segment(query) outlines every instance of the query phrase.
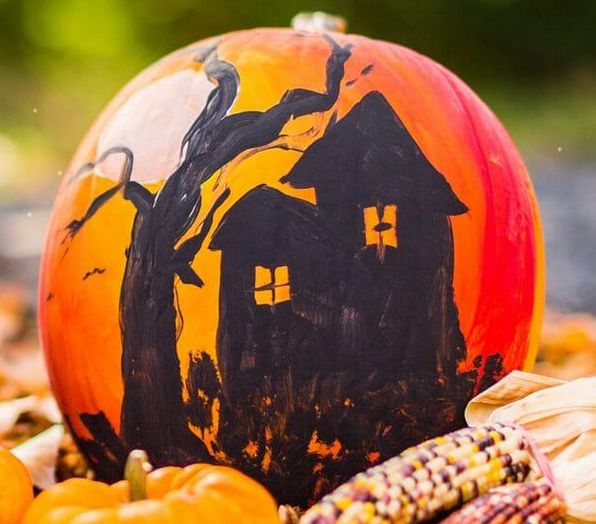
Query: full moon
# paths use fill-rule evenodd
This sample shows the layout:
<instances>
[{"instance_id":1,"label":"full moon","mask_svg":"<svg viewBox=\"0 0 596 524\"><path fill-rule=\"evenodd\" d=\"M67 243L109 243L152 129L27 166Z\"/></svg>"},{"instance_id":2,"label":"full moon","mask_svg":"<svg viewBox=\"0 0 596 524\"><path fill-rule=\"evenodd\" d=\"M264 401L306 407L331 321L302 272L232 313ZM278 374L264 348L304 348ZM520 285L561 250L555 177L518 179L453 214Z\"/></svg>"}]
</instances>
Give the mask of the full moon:
<instances>
[{"instance_id":1,"label":"full moon","mask_svg":"<svg viewBox=\"0 0 596 524\"><path fill-rule=\"evenodd\" d=\"M186 132L205 106L208 96L215 86L207 78L205 74L186 69L175 73L152 83L134 94L118 109L101 134L98 145L98 157L109 148L118 147L126 147L132 151L134 158L132 179L142 183L158 182L167 178L178 165L181 155L180 145ZM112 155L94 169L96 174L116 180L120 177L123 161L123 155Z\"/></svg>"}]
</instances>

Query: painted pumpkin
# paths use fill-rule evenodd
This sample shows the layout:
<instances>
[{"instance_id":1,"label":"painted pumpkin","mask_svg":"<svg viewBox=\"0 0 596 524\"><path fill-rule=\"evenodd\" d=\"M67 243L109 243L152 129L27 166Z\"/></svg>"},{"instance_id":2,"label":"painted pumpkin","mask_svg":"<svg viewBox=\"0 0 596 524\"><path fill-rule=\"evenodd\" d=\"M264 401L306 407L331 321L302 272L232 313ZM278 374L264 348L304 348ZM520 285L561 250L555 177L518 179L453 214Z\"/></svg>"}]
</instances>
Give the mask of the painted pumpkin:
<instances>
[{"instance_id":1,"label":"painted pumpkin","mask_svg":"<svg viewBox=\"0 0 596 524\"><path fill-rule=\"evenodd\" d=\"M335 487L351 475L423 439L462 426L465 401L509 371L532 365L543 306L543 261L541 231L533 189L519 154L495 116L457 77L429 59L400 46L353 35L283 29L257 29L201 41L164 58L132 80L101 115L77 151L56 199L42 266L39 315L53 389L67 421L101 479L117 479L129 449L143 447L157 466L207 461L236 466L267 485L280 501L303 505Z\"/></svg>"}]
</instances>

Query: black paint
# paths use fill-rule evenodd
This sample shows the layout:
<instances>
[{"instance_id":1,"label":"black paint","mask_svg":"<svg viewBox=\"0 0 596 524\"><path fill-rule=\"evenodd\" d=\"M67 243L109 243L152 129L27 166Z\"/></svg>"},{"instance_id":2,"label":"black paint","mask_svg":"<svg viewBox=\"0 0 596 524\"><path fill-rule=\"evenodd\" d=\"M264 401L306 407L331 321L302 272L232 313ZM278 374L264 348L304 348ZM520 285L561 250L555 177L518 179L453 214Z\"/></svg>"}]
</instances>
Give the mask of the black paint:
<instances>
[{"instance_id":1,"label":"black paint","mask_svg":"<svg viewBox=\"0 0 596 524\"><path fill-rule=\"evenodd\" d=\"M94 275L100 275L106 272L106 268L100 268L96 267L89 271L88 271L83 275L82 280L86 280L90 277Z\"/></svg>"},{"instance_id":2,"label":"black paint","mask_svg":"<svg viewBox=\"0 0 596 524\"><path fill-rule=\"evenodd\" d=\"M202 352L197 356L191 355L188 376L185 385L189 395L189 400L187 403L187 408L188 418L191 423L202 431L204 431L211 427L214 421L212 415L215 400L222 400L221 391L221 387L216 364L207 353Z\"/></svg>"},{"instance_id":3,"label":"black paint","mask_svg":"<svg viewBox=\"0 0 596 524\"><path fill-rule=\"evenodd\" d=\"M366 451L378 451L384 459L411 443L411 434L422 434L438 427L450 428L462 420L458 399L468 398L460 389L457 366L466 354L453 297L453 240L449 217L468 211L442 176L428 161L381 93L373 92L365 96L345 117L329 126L324 136L309 147L282 181L298 188L315 188L316 206L261 185L245 195L226 213L213 236L210 248L222 251L218 353L223 390L219 445L248 471L272 486L279 498L301 504L313 494L318 478L330 485L371 464ZM255 267L288 267L292 300L272 305L256 303L255 294ZM380 221L372 229L379 233L393 228L378 211L391 204L398 207L398 247L365 244L364 208L374 208ZM336 440L342 445L342 462L306 454L314 432L320 442L331 447ZM443 403L444 424L437 424L437 413L411 415L409 430L399 426L403 413L431 402ZM268 475L262 473L268 431L272 434ZM256 442L260 452L251 457L244 449Z\"/></svg>"},{"instance_id":4,"label":"black paint","mask_svg":"<svg viewBox=\"0 0 596 524\"><path fill-rule=\"evenodd\" d=\"M73 429L72 421L69 416L64 416L64 421L79 448L84 454L92 466L97 477L107 482L115 482L123 478L124 465L129 451L115 432L103 411L93 414L80 414L80 420L92 436L91 440L79 436Z\"/></svg>"},{"instance_id":5,"label":"black paint","mask_svg":"<svg viewBox=\"0 0 596 524\"><path fill-rule=\"evenodd\" d=\"M349 113L306 151L283 181L297 188L315 188L318 207L326 224L346 245L347 255L341 266L334 268L335 275L344 273L342 284L349 291L342 300L343 308L341 346L358 356L371 353L364 350L364 345L375 348L380 363L384 361L388 352L395 357L394 371L409 371L423 375L430 370L443 370L443 378L454 375L457 362L465 356L465 344L460 330L453 298L453 243L451 226L448 216L464 214L468 209L457 197L443 176L428 161L399 118L381 94L373 91L365 96ZM399 248L385 247L383 262L379 263L377 249L365 245L363 215L364 207L397 205Z\"/></svg>"},{"instance_id":6,"label":"black paint","mask_svg":"<svg viewBox=\"0 0 596 524\"><path fill-rule=\"evenodd\" d=\"M291 89L270 110L228 114L238 93L240 80L233 65L219 59L214 46L200 53L208 78L216 85L202 111L183 138L180 164L156 196L131 179L134 156L125 146L105 151L97 163L113 153L126 156L120 182L94 200L83 217L69 223L67 239L72 239L103 205L119 193L136 208L120 295L120 317L124 391L120 435L116 435L103 413L80 415L95 440L77 440L103 479L120 476L127 450L145 448L155 465L213 460L212 452L230 458L234 464L266 484L280 501L303 505L375 462L390 457L408 445L463 425L463 407L473 392L480 371L489 373L489 382L500 374L502 360L475 361L473 371L458 375L457 368L466 353L453 294L453 238L450 217L468 212L443 176L432 166L381 93L369 92L340 120L335 110L322 137L311 145L281 181L288 187L315 189L316 205L262 184L240 197L217 224L215 214L231 195L226 187L205 214L196 234L181 242L195 222L202 205L202 184L240 154L265 147L290 147L276 142L290 118L333 110L351 51L326 38L332 50L326 65L326 92ZM216 364L206 352L191 355L187 380L182 384L176 340L184 320L201 323L201 311L179 311L176 285L205 285L192 260L205 243L222 254ZM199 437L212 428L214 403L219 402L219 431L210 451ZM374 224L364 224L365 208L372 214ZM371 228L373 241L366 243L365 228ZM396 229L398 242L394 246L388 235ZM386 211L397 207L396 224ZM360 71L362 76L371 73L372 63ZM256 274L265 275L265 282L256 282Z\"/></svg>"},{"instance_id":7,"label":"black paint","mask_svg":"<svg viewBox=\"0 0 596 524\"><path fill-rule=\"evenodd\" d=\"M177 463L183 464L198 460L211 460L207 449L189 428L181 393L180 366L176 348L176 316L174 292L176 275L184 283L200 287L203 281L190 265L208 233L215 212L229 194L226 190L208 213L200 232L177 248L178 243L194 223L202 203L201 186L222 167L245 151L264 146L275 140L288 120L301 116L329 110L337 99L345 62L350 56L350 46L340 47L329 37L325 36L332 50L326 65L326 92L320 93L304 89L287 91L278 104L263 112L256 111L227 115L238 93L239 79L233 66L217 57L217 50L211 47L199 59L205 61L205 73L216 86L209 96L205 107L187 132L181 148L183 159L180 165L168 178L157 198L141 185L131 180L133 154L124 146L105 151L97 162L112 154L124 154L125 162L120 182L96 198L82 218L71 221L66 239L72 239L88 221L114 196L119 193L136 208L120 295L120 321L123 347L122 368L124 387L120 436L129 448L144 447L154 464ZM94 164L86 164L81 170L91 169Z\"/></svg>"}]
</instances>

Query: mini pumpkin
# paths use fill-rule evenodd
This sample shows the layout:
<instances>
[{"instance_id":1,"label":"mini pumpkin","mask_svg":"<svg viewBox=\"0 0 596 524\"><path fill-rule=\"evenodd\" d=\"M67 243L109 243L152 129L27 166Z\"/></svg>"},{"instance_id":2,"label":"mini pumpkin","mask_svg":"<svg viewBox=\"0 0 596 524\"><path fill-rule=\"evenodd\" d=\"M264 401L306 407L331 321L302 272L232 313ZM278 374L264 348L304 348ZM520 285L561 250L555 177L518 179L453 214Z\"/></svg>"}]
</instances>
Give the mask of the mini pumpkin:
<instances>
[{"instance_id":1,"label":"mini pumpkin","mask_svg":"<svg viewBox=\"0 0 596 524\"><path fill-rule=\"evenodd\" d=\"M200 522L219 524L237 523L256 524L279 524L277 507L271 495L258 483L238 471L228 467L203 464L195 464L184 467L167 467L154 470L147 474L147 464L144 452L132 451L127 469L127 479L111 485L92 480L73 478L46 489L34 501L25 516L22 524L111 524L128 523L193 524Z\"/></svg>"},{"instance_id":2,"label":"mini pumpkin","mask_svg":"<svg viewBox=\"0 0 596 524\"><path fill-rule=\"evenodd\" d=\"M358 472L417 442L462 426L464 405L474 394L511 370L533 365L543 304L543 257L541 232L534 191L516 148L495 116L462 81L432 60L397 45L324 30L261 29L237 32L193 44L152 65L124 89L98 119L76 153L56 199L43 260L40 293L41 332L54 391L66 419L100 478L118 479L129 449L144 448L157 466L205 461L233 465L264 483L281 502L304 506Z\"/></svg>"},{"instance_id":3,"label":"mini pumpkin","mask_svg":"<svg viewBox=\"0 0 596 524\"><path fill-rule=\"evenodd\" d=\"M24 514L33 499L33 487L31 479L27 470L23 464L7 449L0 448L0 524L20 524Z\"/></svg>"}]
</instances>

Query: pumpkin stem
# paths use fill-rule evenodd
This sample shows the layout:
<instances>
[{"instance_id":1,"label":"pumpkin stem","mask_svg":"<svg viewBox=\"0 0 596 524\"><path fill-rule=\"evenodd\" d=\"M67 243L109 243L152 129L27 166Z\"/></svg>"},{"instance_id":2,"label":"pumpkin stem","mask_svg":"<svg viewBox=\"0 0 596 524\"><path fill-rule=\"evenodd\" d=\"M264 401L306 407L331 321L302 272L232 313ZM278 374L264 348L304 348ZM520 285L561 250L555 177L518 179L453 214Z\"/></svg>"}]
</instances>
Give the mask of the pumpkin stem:
<instances>
[{"instance_id":1,"label":"pumpkin stem","mask_svg":"<svg viewBox=\"0 0 596 524\"><path fill-rule=\"evenodd\" d=\"M294 16L291 22L292 28L298 31L315 32L323 32L330 31L334 32L345 33L348 24L344 18L319 11L316 12L301 12Z\"/></svg>"},{"instance_id":2,"label":"pumpkin stem","mask_svg":"<svg viewBox=\"0 0 596 524\"><path fill-rule=\"evenodd\" d=\"M131 502L142 500L147 498L146 487L146 476L153 468L149 461L146 452L142 450L132 450L129 455L125 465L124 478L129 482L129 498Z\"/></svg>"}]
</instances>

